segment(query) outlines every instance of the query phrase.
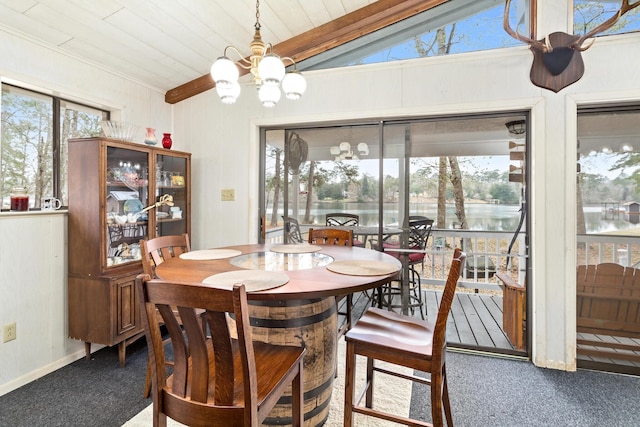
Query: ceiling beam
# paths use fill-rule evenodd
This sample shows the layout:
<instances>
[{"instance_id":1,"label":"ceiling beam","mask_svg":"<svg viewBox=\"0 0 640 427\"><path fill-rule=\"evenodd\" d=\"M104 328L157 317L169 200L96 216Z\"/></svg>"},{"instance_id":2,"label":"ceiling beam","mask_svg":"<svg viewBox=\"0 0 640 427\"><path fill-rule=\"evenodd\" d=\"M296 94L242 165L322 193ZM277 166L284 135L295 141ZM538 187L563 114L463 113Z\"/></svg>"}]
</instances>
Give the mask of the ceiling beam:
<instances>
[{"instance_id":1,"label":"ceiling beam","mask_svg":"<svg viewBox=\"0 0 640 427\"><path fill-rule=\"evenodd\" d=\"M360 37L447 2L451 0L378 0L376 2L278 44L274 46L274 51L282 57L291 57L297 62L319 54ZM182 85L167 91L164 98L167 103L173 104L214 88L215 84L210 74L206 74ZM240 75L248 74L248 70L241 69Z\"/></svg>"}]
</instances>

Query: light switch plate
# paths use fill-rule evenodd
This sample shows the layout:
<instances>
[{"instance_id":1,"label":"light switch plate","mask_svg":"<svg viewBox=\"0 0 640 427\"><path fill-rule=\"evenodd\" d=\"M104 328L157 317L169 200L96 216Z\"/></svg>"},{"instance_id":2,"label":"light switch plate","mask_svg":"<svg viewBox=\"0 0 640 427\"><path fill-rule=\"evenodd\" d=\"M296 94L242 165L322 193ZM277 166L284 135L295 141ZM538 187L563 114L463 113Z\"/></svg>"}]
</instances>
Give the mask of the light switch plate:
<instances>
[{"instance_id":1,"label":"light switch plate","mask_svg":"<svg viewBox=\"0 0 640 427\"><path fill-rule=\"evenodd\" d=\"M235 190L233 189L222 189L221 192L221 200L224 201L234 201L235 199Z\"/></svg>"}]
</instances>

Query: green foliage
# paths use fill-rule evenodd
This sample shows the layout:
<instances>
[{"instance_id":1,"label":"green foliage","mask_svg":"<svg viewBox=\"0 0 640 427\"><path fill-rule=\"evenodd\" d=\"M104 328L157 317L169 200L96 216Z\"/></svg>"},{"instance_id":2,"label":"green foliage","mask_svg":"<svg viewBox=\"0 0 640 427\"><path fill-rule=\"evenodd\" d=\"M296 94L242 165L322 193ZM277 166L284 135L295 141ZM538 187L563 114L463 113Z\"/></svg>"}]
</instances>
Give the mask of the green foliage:
<instances>
[{"instance_id":1,"label":"green foliage","mask_svg":"<svg viewBox=\"0 0 640 427\"><path fill-rule=\"evenodd\" d=\"M518 194L509 183L496 183L491 185L490 192L492 198L498 200L502 204L514 204L518 203L519 199L519 195Z\"/></svg>"}]
</instances>

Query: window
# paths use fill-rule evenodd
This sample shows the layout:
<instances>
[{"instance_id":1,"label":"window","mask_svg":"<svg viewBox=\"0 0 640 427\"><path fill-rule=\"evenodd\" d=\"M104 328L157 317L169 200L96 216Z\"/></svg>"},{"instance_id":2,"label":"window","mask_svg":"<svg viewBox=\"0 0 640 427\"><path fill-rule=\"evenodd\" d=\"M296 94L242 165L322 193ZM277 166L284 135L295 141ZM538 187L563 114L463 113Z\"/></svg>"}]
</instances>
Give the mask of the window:
<instances>
[{"instance_id":1,"label":"window","mask_svg":"<svg viewBox=\"0 0 640 427\"><path fill-rule=\"evenodd\" d=\"M514 46L522 44L503 31L504 1L488 0L451 0L424 12L311 58L298 64L298 69L317 69L383 62L485 50ZM512 28L517 28L521 34L530 34L530 13L532 0L512 0L510 19Z\"/></svg>"},{"instance_id":2,"label":"window","mask_svg":"<svg viewBox=\"0 0 640 427\"><path fill-rule=\"evenodd\" d=\"M96 136L100 133L99 121L109 119L109 112L78 104L59 98L20 88L3 83L1 95L1 137L0 154L1 166L0 173L2 209L8 209L11 191L15 187L26 187L30 198L29 208L39 208L41 198L53 196L62 200L63 205L68 205L67 186L67 139L72 138Z\"/></svg>"},{"instance_id":3,"label":"window","mask_svg":"<svg viewBox=\"0 0 640 427\"><path fill-rule=\"evenodd\" d=\"M574 0L574 34L583 35L613 16L621 8L621 0L598 1L586 0ZM615 25L598 35L605 35L620 34L637 31L640 31L640 8L636 8L628 12L621 17Z\"/></svg>"}]
</instances>

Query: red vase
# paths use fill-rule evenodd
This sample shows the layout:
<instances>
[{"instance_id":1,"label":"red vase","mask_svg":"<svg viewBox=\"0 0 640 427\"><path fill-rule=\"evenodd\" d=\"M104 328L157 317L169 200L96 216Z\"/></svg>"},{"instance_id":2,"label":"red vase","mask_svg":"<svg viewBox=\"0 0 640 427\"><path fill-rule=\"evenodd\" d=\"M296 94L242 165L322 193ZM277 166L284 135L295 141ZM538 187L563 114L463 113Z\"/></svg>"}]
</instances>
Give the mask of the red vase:
<instances>
[{"instance_id":1,"label":"red vase","mask_svg":"<svg viewBox=\"0 0 640 427\"><path fill-rule=\"evenodd\" d=\"M169 133L163 133L163 135L162 144L164 148L169 149L172 147L172 143L171 134Z\"/></svg>"}]
</instances>

